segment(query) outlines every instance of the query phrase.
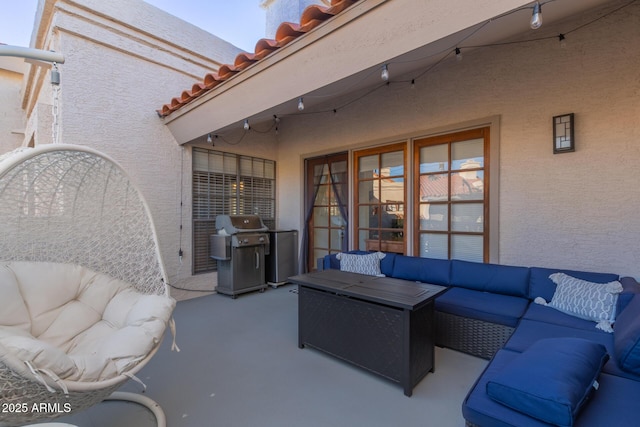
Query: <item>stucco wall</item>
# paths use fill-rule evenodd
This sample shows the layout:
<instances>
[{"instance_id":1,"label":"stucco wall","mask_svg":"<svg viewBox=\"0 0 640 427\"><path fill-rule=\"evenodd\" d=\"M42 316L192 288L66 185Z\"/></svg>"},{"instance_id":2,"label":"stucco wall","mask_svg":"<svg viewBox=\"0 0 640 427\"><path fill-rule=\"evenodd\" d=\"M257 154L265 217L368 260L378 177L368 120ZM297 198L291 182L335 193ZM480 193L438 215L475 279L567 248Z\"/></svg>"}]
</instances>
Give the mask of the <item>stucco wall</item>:
<instances>
[{"instance_id":1,"label":"stucco wall","mask_svg":"<svg viewBox=\"0 0 640 427\"><path fill-rule=\"evenodd\" d=\"M640 43L640 5L637 4L567 36L567 47L561 50L557 38L533 43L492 47L465 52L463 62L450 59L418 81L413 90L407 85L392 85L358 101L335 114L303 115L287 118L281 127L278 168L280 226L302 229L303 157L396 140L402 135L423 136L442 129L458 130L460 124L492 116L500 116L500 187L498 212L500 219L498 261L507 264L543 266L605 271L640 277L640 191L637 174L640 157L640 57L636 48ZM552 155L552 116L571 112L576 114L576 153ZM582 16L577 24L587 22L596 16ZM554 34L554 28L545 27L547 34Z\"/></svg>"},{"instance_id":2,"label":"stucco wall","mask_svg":"<svg viewBox=\"0 0 640 427\"><path fill-rule=\"evenodd\" d=\"M49 21L45 11L41 24L48 28L37 41L44 45L35 47L57 50L65 55L65 63L61 65L60 106L60 142L89 146L109 155L121 164L141 190L150 207L158 233L163 258L171 284L179 286L187 279L192 287L211 289L216 282L210 274L191 277L192 250L191 245L191 148L179 146L157 115L155 110L223 63L232 62L240 50L212 35L141 1L119 0L104 2L97 0L81 0L73 3L62 1L46 3L56 3ZM35 102L27 123L27 137L32 134L37 144L51 142L51 121L46 119L51 110L52 96L47 74L45 79L35 79L34 87L40 88L27 103ZM183 251L182 263L178 255L180 247Z\"/></svg>"},{"instance_id":3,"label":"stucco wall","mask_svg":"<svg viewBox=\"0 0 640 427\"><path fill-rule=\"evenodd\" d=\"M6 57L0 57L0 98L3 102L0 102L0 153L6 152L20 146L25 136L21 133L24 129L25 116L21 109L16 107L20 104L22 79L23 75L24 63L22 59Z\"/></svg>"},{"instance_id":4,"label":"stucco wall","mask_svg":"<svg viewBox=\"0 0 640 427\"><path fill-rule=\"evenodd\" d=\"M496 260L503 263L608 271L640 277L640 218L640 193L635 176L640 158L640 58L636 47L640 44L640 6L636 5L567 36L567 48L561 50L556 39L533 43L480 49L465 53L463 62L447 61L416 82L415 88L394 84L354 103L335 114L306 114L282 118L278 134L257 129L243 137L242 129L215 144L222 150L277 160L277 227L302 229L303 161L305 157L409 139L459 127L491 117L499 117L500 176L499 208L491 212L501 218L496 235L499 249ZM232 62L237 50L223 43L220 48L210 48L220 40L140 1L120 0L109 2L85 0L70 3L60 0L51 22L43 21L47 31L37 47L62 51L68 60L61 67L61 142L93 146L117 159L132 176L149 202L158 230L163 255L171 283L189 282L189 287L210 287L216 280L209 275L191 276L191 147L180 147L154 111L221 63ZM51 94L47 77L32 85L38 92L27 95L28 117L23 145L33 136L38 144L51 142ZM577 152L553 156L551 117L568 112L576 113ZM180 247L185 253L181 264L177 254ZM584 22L595 17L583 16Z\"/></svg>"}]
</instances>

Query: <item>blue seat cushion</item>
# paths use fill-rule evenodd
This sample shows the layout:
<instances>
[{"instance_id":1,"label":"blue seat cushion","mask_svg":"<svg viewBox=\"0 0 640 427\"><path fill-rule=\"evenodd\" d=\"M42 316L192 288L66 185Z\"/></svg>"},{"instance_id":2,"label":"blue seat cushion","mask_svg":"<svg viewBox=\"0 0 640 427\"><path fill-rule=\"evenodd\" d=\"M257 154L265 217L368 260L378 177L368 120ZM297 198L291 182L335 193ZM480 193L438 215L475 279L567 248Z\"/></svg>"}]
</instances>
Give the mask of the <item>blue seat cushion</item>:
<instances>
[{"instance_id":1,"label":"blue seat cushion","mask_svg":"<svg viewBox=\"0 0 640 427\"><path fill-rule=\"evenodd\" d=\"M529 268L485 263L481 263L457 260L451 260L451 285L453 286L494 293L528 298L529 274Z\"/></svg>"},{"instance_id":2,"label":"blue seat cushion","mask_svg":"<svg viewBox=\"0 0 640 427\"><path fill-rule=\"evenodd\" d=\"M577 328L550 323L525 319L522 319L516 329L505 344L504 348L514 351L522 352L527 350L533 343L542 339L549 338L579 338L593 341L603 345L611 352L613 352L613 335L594 328L591 329Z\"/></svg>"},{"instance_id":3,"label":"blue seat cushion","mask_svg":"<svg viewBox=\"0 0 640 427\"><path fill-rule=\"evenodd\" d=\"M560 272L579 279L596 283L606 283L618 280L619 276L615 274L605 273L599 273L579 271L554 269L535 267L530 267L529 299L533 300L537 297L541 297L548 302L552 299L557 285L548 277L552 274Z\"/></svg>"},{"instance_id":4,"label":"blue seat cushion","mask_svg":"<svg viewBox=\"0 0 640 427\"><path fill-rule=\"evenodd\" d=\"M635 380L640 380L640 376L634 374L623 370L617 365L614 356L614 340L612 334L601 331L593 327L589 329L575 327L532 320L523 318L516 329L505 344L504 348L514 351L522 352L528 349L532 344L541 339L569 337L586 339L596 342L605 346L611 358L604 366L603 372ZM590 324L594 323L579 319Z\"/></svg>"},{"instance_id":5,"label":"blue seat cushion","mask_svg":"<svg viewBox=\"0 0 640 427\"><path fill-rule=\"evenodd\" d=\"M623 370L640 376L640 294L636 294L627 306L617 318L614 327L614 353L617 364Z\"/></svg>"},{"instance_id":6,"label":"blue seat cushion","mask_svg":"<svg viewBox=\"0 0 640 427\"><path fill-rule=\"evenodd\" d=\"M609 358L606 348L602 345L592 341L578 338L550 338L537 341L512 361L487 382L486 390L488 395L497 402L545 422L560 426L573 426L578 414L596 388L597 380L604 365Z\"/></svg>"},{"instance_id":7,"label":"blue seat cushion","mask_svg":"<svg viewBox=\"0 0 640 427\"><path fill-rule=\"evenodd\" d=\"M549 424L536 419L522 413L514 410L492 399L486 392L486 387L489 380L493 378L510 363L522 353L503 349L496 353L471 389L463 402L462 409L462 414L466 421L473 425L480 426L503 427L549 427Z\"/></svg>"},{"instance_id":8,"label":"blue seat cushion","mask_svg":"<svg viewBox=\"0 0 640 427\"><path fill-rule=\"evenodd\" d=\"M435 305L435 310L456 315L508 326L515 327L518 323L519 318L524 314L529 303L527 299L518 297L484 292L462 288L457 288L453 287L443 294L436 298Z\"/></svg>"},{"instance_id":9,"label":"blue seat cushion","mask_svg":"<svg viewBox=\"0 0 640 427\"><path fill-rule=\"evenodd\" d=\"M380 267L381 271L385 276L392 277L393 275L395 261L398 255L395 253L391 253L385 252L385 256L380 262Z\"/></svg>"},{"instance_id":10,"label":"blue seat cushion","mask_svg":"<svg viewBox=\"0 0 640 427\"><path fill-rule=\"evenodd\" d=\"M594 395L591 401L584 407L578 419L578 424L582 427L623 426L634 426L638 425L638 396L640 396L640 381L631 381L625 378L608 374L603 372L599 378L600 388Z\"/></svg>"},{"instance_id":11,"label":"blue seat cushion","mask_svg":"<svg viewBox=\"0 0 640 427\"><path fill-rule=\"evenodd\" d=\"M640 293L640 286L634 278L630 277L621 277L619 280L623 287L623 290L621 294L619 294L616 311L617 314L620 314L626 307L636 294Z\"/></svg>"},{"instance_id":12,"label":"blue seat cushion","mask_svg":"<svg viewBox=\"0 0 640 427\"><path fill-rule=\"evenodd\" d=\"M640 393L640 382L632 381L613 375L602 373L599 378L600 388L594 395L590 402L582 408L577 424L581 427L600 427L609 425L632 426L638 425L638 397ZM521 353L508 350L501 349L496 354L469 392L462 405L462 412L465 419L471 424L482 426L503 427L549 427L549 424L509 408L491 399L486 392L486 383Z\"/></svg>"},{"instance_id":13,"label":"blue seat cushion","mask_svg":"<svg viewBox=\"0 0 640 427\"><path fill-rule=\"evenodd\" d=\"M522 319L532 320L554 324L555 325L564 326L591 331L597 330L593 321L587 320L561 312L552 307L534 303L531 303L528 307Z\"/></svg>"},{"instance_id":14,"label":"blue seat cushion","mask_svg":"<svg viewBox=\"0 0 640 427\"><path fill-rule=\"evenodd\" d=\"M450 282L450 260L446 260L398 255L396 257L392 276L396 278L407 280L416 281L444 286L448 286Z\"/></svg>"}]
</instances>

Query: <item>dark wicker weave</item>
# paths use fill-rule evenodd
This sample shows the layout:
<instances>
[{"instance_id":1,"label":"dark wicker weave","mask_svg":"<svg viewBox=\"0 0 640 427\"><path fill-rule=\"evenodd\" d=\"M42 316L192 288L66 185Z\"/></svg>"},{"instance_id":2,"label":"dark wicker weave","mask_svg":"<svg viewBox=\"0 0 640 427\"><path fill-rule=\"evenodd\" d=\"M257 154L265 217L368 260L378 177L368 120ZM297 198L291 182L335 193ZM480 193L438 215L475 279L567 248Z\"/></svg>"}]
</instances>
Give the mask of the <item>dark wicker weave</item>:
<instances>
[{"instance_id":1,"label":"dark wicker weave","mask_svg":"<svg viewBox=\"0 0 640 427\"><path fill-rule=\"evenodd\" d=\"M450 348L456 350L486 359L491 359L498 350L503 347L505 343L511 335L515 328L507 326L454 315L439 311L435 311L436 327L436 335L435 340L437 346Z\"/></svg>"}]
</instances>

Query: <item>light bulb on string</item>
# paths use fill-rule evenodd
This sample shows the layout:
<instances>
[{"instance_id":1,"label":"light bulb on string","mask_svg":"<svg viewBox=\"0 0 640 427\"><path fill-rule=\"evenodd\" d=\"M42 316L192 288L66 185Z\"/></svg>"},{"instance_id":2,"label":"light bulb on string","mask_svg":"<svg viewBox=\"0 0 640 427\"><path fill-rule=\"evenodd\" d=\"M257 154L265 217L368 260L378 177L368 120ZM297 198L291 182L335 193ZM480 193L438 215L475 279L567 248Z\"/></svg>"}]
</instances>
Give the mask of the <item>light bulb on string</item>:
<instances>
[{"instance_id":1,"label":"light bulb on string","mask_svg":"<svg viewBox=\"0 0 640 427\"><path fill-rule=\"evenodd\" d=\"M388 81L389 79L389 73L387 64L384 64L382 68L381 77L382 80L384 81Z\"/></svg>"},{"instance_id":2,"label":"light bulb on string","mask_svg":"<svg viewBox=\"0 0 640 427\"><path fill-rule=\"evenodd\" d=\"M304 105L303 98L301 97L299 97L297 107L299 111L303 111L305 107Z\"/></svg>"},{"instance_id":3,"label":"light bulb on string","mask_svg":"<svg viewBox=\"0 0 640 427\"><path fill-rule=\"evenodd\" d=\"M531 17L530 25L531 29L537 29L541 27L543 22L541 7L540 3L538 2L537 1L533 8L532 19Z\"/></svg>"},{"instance_id":4,"label":"light bulb on string","mask_svg":"<svg viewBox=\"0 0 640 427\"><path fill-rule=\"evenodd\" d=\"M415 79L412 79L411 81L411 85L410 87L413 91L415 88Z\"/></svg>"},{"instance_id":5,"label":"light bulb on string","mask_svg":"<svg viewBox=\"0 0 640 427\"><path fill-rule=\"evenodd\" d=\"M463 58L460 47L459 49L457 46L455 49L456 60L459 62L461 62Z\"/></svg>"},{"instance_id":6,"label":"light bulb on string","mask_svg":"<svg viewBox=\"0 0 640 427\"><path fill-rule=\"evenodd\" d=\"M559 34L558 38L559 40L560 47L561 49L565 49L566 47L566 38L564 34Z\"/></svg>"},{"instance_id":7,"label":"light bulb on string","mask_svg":"<svg viewBox=\"0 0 640 427\"><path fill-rule=\"evenodd\" d=\"M57 63L53 61L52 65L51 74L50 79L51 77L51 84L55 86L59 86L60 84L60 74Z\"/></svg>"},{"instance_id":8,"label":"light bulb on string","mask_svg":"<svg viewBox=\"0 0 640 427\"><path fill-rule=\"evenodd\" d=\"M245 131L247 131L251 128L250 127L248 119L245 119L244 122L243 127Z\"/></svg>"}]
</instances>

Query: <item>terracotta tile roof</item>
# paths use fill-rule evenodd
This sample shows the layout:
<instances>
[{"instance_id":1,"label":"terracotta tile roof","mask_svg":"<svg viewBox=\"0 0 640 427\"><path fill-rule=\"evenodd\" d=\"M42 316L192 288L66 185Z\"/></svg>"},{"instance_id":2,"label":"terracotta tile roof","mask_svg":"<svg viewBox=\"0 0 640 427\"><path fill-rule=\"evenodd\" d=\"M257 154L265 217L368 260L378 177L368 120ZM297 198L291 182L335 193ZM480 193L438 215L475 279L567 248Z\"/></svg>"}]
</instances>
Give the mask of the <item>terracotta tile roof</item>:
<instances>
[{"instance_id":1,"label":"terracotta tile roof","mask_svg":"<svg viewBox=\"0 0 640 427\"><path fill-rule=\"evenodd\" d=\"M331 0L331 6L312 5L305 8L301 16L299 24L284 22L278 27L274 39L262 39L257 42L253 53L242 53L236 56L234 64L223 64L217 72L212 72L205 75L202 82L195 83L190 90L184 90L179 97L173 98L170 103L164 105L157 112L159 116L165 117L197 98L201 96L220 84L277 50L326 21L361 0Z\"/></svg>"}]
</instances>

